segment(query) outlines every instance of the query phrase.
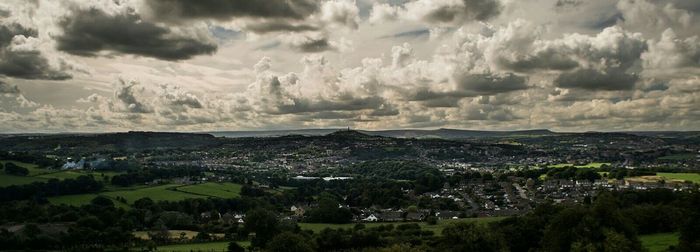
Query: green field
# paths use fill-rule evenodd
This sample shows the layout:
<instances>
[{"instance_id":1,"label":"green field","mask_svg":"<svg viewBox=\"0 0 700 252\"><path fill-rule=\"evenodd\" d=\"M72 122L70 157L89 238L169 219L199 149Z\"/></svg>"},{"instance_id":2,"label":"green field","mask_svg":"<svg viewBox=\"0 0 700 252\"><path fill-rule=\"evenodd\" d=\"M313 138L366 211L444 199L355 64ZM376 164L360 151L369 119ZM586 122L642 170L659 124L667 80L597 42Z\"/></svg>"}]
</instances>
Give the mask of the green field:
<instances>
[{"instance_id":1,"label":"green field","mask_svg":"<svg viewBox=\"0 0 700 252\"><path fill-rule=\"evenodd\" d=\"M610 163L598 162L595 162L584 165L576 165L569 163L558 164L552 165L548 165L549 168L559 168L570 167L572 166L578 168L593 168L597 169L599 168L603 165L610 165Z\"/></svg>"},{"instance_id":2,"label":"green field","mask_svg":"<svg viewBox=\"0 0 700 252\"><path fill-rule=\"evenodd\" d=\"M56 204L64 204L78 206L88 204L94 198L99 195L105 196L113 200L117 206L127 207L127 205L116 201L117 197L121 197L127 200L127 204L131 204L136 200L147 197L155 201L178 201L190 198L204 198L208 196L181 191L178 189L183 186L175 184L165 184L167 185L147 186L136 186L124 188L111 187L116 189L114 190L110 190L94 194L68 195L48 198L49 202ZM235 184L230 184L225 188L233 188Z\"/></svg>"},{"instance_id":3,"label":"green field","mask_svg":"<svg viewBox=\"0 0 700 252\"><path fill-rule=\"evenodd\" d=\"M48 173L43 174L38 176L39 177L49 179L53 178L62 180L65 179L74 179L80 176L88 175L92 175L96 180L101 181L105 178L110 179L111 177L122 173L110 171L103 172L91 171L65 170L67 171L60 171Z\"/></svg>"},{"instance_id":4,"label":"green field","mask_svg":"<svg viewBox=\"0 0 700 252\"><path fill-rule=\"evenodd\" d=\"M166 245L157 247L156 251L179 252L202 251L202 252L209 251L226 251L228 246L228 242L209 242L207 243L198 243L184 244ZM250 242L244 241L242 242L238 242L238 244L245 248L250 246Z\"/></svg>"},{"instance_id":5,"label":"green field","mask_svg":"<svg viewBox=\"0 0 700 252\"><path fill-rule=\"evenodd\" d=\"M700 184L700 174L696 173L657 173L657 176L664 178L666 180L676 180L691 181L691 182Z\"/></svg>"},{"instance_id":6,"label":"green field","mask_svg":"<svg viewBox=\"0 0 700 252\"><path fill-rule=\"evenodd\" d=\"M367 228L393 224L395 226L402 224L406 224L415 223L420 225L423 230L428 230L433 231L435 235L440 235L442 231L447 225L451 223L462 222L468 222L487 223L499 221L507 217L482 217L480 218L471 218L448 220L441 220L435 225L429 225L425 222L371 222L363 223ZM343 228L346 229L350 229L354 227L357 223L339 224L315 223L298 223L301 229L313 231L315 234L326 228L337 229Z\"/></svg>"},{"instance_id":7,"label":"green field","mask_svg":"<svg viewBox=\"0 0 700 252\"><path fill-rule=\"evenodd\" d=\"M645 235L640 235L639 238L642 243L642 246L650 252L656 252L667 251L669 246L674 246L678 244L679 234L677 233L661 233L657 234Z\"/></svg>"},{"instance_id":8,"label":"green field","mask_svg":"<svg viewBox=\"0 0 700 252\"><path fill-rule=\"evenodd\" d=\"M684 154L678 154L666 156L658 158L660 160L669 160L674 161L687 160L691 160L695 159L697 155L693 153L688 153Z\"/></svg>"},{"instance_id":9,"label":"green field","mask_svg":"<svg viewBox=\"0 0 700 252\"><path fill-rule=\"evenodd\" d=\"M18 166L25 168L29 170L29 172L28 176L35 176L51 172L51 170L41 168L40 169L38 165L34 164L27 163L11 160L0 160L0 162L4 165L7 163L13 163Z\"/></svg>"},{"instance_id":10,"label":"green field","mask_svg":"<svg viewBox=\"0 0 700 252\"><path fill-rule=\"evenodd\" d=\"M238 184L230 183L217 183L209 182L205 183L185 186L179 187L176 189L179 191L195 194L223 198L232 198L240 196L242 186Z\"/></svg>"},{"instance_id":11,"label":"green field","mask_svg":"<svg viewBox=\"0 0 700 252\"><path fill-rule=\"evenodd\" d=\"M183 192L181 192L174 189L179 185L169 184L165 184L167 185L162 185L131 190L112 191L101 193L103 195L113 198L115 198L119 196L125 198L130 205L135 201L142 198L148 197L155 201L177 201L182 200L188 198L202 198L206 196L197 195Z\"/></svg>"},{"instance_id":12,"label":"green field","mask_svg":"<svg viewBox=\"0 0 700 252\"><path fill-rule=\"evenodd\" d=\"M17 176L9 175L2 173L0 173L0 187L4 187L14 185L20 185L29 184L35 182L41 182L46 181L46 179L37 177L23 176Z\"/></svg>"}]
</instances>

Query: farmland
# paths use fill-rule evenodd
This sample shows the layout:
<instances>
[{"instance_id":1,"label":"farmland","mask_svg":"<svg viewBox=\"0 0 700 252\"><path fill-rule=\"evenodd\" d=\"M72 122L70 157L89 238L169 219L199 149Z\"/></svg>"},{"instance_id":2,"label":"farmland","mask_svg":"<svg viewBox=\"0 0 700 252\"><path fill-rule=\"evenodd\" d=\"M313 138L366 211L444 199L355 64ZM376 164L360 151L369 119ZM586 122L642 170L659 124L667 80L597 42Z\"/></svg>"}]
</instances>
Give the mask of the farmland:
<instances>
[{"instance_id":1,"label":"farmland","mask_svg":"<svg viewBox=\"0 0 700 252\"><path fill-rule=\"evenodd\" d=\"M38 165L34 164L27 163L11 160L0 160L0 162L4 165L7 163L12 163L18 166L25 168L29 170L29 172L28 176L35 176L51 172L51 170L40 168Z\"/></svg>"},{"instance_id":2,"label":"farmland","mask_svg":"<svg viewBox=\"0 0 700 252\"><path fill-rule=\"evenodd\" d=\"M559 168L570 167L572 166L578 168L593 168L597 169L603 166L604 165L610 165L610 163L597 162L593 162L585 165L576 165L569 163L557 164L547 166L550 168Z\"/></svg>"},{"instance_id":3,"label":"farmland","mask_svg":"<svg viewBox=\"0 0 700 252\"><path fill-rule=\"evenodd\" d=\"M642 235L639 238L642 243L642 246L650 252L656 252L667 251L670 246L674 246L678 244L679 237L679 233L658 233L660 234Z\"/></svg>"},{"instance_id":4,"label":"farmland","mask_svg":"<svg viewBox=\"0 0 700 252\"><path fill-rule=\"evenodd\" d=\"M9 175L2 173L0 173L0 187L4 187L14 185L19 185L30 184L30 183L46 181L46 179L41 178L37 177L23 176L17 176Z\"/></svg>"},{"instance_id":5,"label":"farmland","mask_svg":"<svg viewBox=\"0 0 700 252\"><path fill-rule=\"evenodd\" d=\"M178 187L177 190L182 192L186 192L192 194L223 198L231 198L239 196L241 191L241 185L232 183L207 183Z\"/></svg>"},{"instance_id":6,"label":"farmland","mask_svg":"<svg viewBox=\"0 0 700 252\"><path fill-rule=\"evenodd\" d=\"M383 225L392 225L409 224L414 223L420 225L422 229L427 230L433 231L435 235L440 235L442 231L447 225L451 223L462 222L467 222L486 223L495 222L504 219L504 217L483 217L481 218L469 218L463 219L445 220L441 220L435 225L430 225L425 222L373 222L363 223L367 228L380 226ZM318 233L322 230L326 228L335 229L350 229L354 227L357 223L341 224L313 223L299 223L300 228L303 230L309 230Z\"/></svg>"},{"instance_id":7,"label":"farmland","mask_svg":"<svg viewBox=\"0 0 700 252\"><path fill-rule=\"evenodd\" d=\"M630 181L645 182L657 182L661 181L672 182L684 182L689 181L693 183L700 184L700 174L696 173L656 173L656 176L644 176L632 177L625 179Z\"/></svg>"},{"instance_id":8,"label":"farmland","mask_svg":"<svg viewBox=\"0 0 700 252\"><path fill-rule=\"evenodd\" d=\"M126 204L130 204L139 199L146 197L150 198L155 201L177 201L190 198L204 198L208 197L231 198L240 196L240 191L241 185L232 183L209 183L189 185L169 184L153 186L135 186L124 188L113 187L106 191L94 194L69 195L54 197L47 199L54 204L64 204L76 206L88 204L91 200L100 195L113 199L122 198L126 200ZM118 205L127 206L122 204L116 204Z\"/></svg>"},{"instance_id":9,"label":"farmland","mask_svg":"<svg viewBox=\"0 0 700 252\"><path fill-rule=\"evenodd\" d=\"M200 251L204 252L213 251L226 251L228 246L228 242L224 241L222 242L195 243L186 244L182 244L166 245L157 247L156 251L171 252L181 252ZM249 247L251 243L243 241L237 243L243 247Z\"/></svg>"}]
</instances>

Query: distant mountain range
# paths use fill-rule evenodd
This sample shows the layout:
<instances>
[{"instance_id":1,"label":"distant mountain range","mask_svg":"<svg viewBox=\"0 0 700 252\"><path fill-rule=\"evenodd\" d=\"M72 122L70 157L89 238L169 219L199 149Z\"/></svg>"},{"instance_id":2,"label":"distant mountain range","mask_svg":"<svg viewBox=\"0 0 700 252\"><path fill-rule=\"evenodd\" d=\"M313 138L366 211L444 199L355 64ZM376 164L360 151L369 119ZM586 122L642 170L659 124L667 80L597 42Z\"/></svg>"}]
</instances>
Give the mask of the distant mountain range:
<instances>
[{"instance_id":1,"label":"distant mountain range","mask_svg":"<svg viewBox=\"0 0 700 252\"><path fill-rule=\"evenodd\" d=\"M356 132L372 136L376 136L400 138L430 138L453 139L475 138L486 137L533 136L543 136L560 134L546 129L511 131L489 131L469 130L447 129L423 130L414 129L410 130L380 130L376 131L362 130L357 130ZM288 130L254 131L233 131L205 132L215 136L220 137L238 138L245 137L271 137L292 135L315 136L326 135L341 131L347 131L347 129L334 128L336 129L310 129Z\"/></svg>"},{"instance_id":2,"label":"distant mountain range","mask_svg":"<svg viewBox=\"0 0 700 252\"><path fill-rule=\"evenodd\" d=\"M425 130L419 129L395 130L378 130L374 131L366 130L357 130L356 132L372 136L377 136L399 138L428 138L451 139L462 139L492 137L529 137L548 136L578 134L583 134L600 133L598 132L573 133L569 132L556 132L546 129L520 130L510 131L495 131L473 130L449 129L442 128L440 129ZM235 138L250 137L272 137L293 135L312 136L319 136L331 134L340 131L347 131L347 129L339 128L332 128L328 129L308 129L286 130L252 131L231 131L203 132L219 137ZM696 137L700 136L700 131L631 131L627 132L621 131L619 132L606 132L609 133L617 133L643 136L664 137L678 138L679 137Z\"/></svg>"}]
</instances>

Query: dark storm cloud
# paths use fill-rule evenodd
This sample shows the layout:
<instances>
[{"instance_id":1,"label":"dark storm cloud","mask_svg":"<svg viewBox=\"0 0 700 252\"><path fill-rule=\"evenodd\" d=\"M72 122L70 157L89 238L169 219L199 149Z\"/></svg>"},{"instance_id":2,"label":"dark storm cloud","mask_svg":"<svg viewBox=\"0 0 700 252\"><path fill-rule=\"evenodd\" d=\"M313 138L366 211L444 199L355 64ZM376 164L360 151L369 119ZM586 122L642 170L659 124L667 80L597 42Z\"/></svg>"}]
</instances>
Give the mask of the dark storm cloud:
<instances>
[{"instance_id":1,"label":"dark storm cloud","mask_svg":"<svg viewBox=\"0 0 700 252\"><path fill-rule=\"evenodd\" d=\"M448 23L457 21L470 20L476 20L483 21L499 15L501 11L501 4L496 0L462 0L464 6L445 5L435 9L425 15L424 18L427 22L436 23Z\"/></svg>"},{"instance_id":2,"label":"dark storm cloud","mask_svg":"<svg viewBox=\"0 0 700 252\"><path fill-rule=\"evenodd\" d=\"M236 17L282 18L293 19L303 19L319 10L319 1L315 0L267 0L261 1L247 0L151 0L145 2L156 18L165 21L178 22L183 19L213 19L226 21Z\"/></svg>"},{"instance_id":3,"label":"dark storm cloud","mask_svg":"<svg viewBox=\"0 0 700 252\"><path fill-rule=\"evenodd\" d=\"M527 89L526 78L510 73L498 75L494 74L487 73L483 74L458 74L455 78L459 89L458 91L466 95L469 95L474 93L479 95L503 93L513 91Z\"/></svg>"},{"instance_id":4,"label":"dark storm cloud","mask_svg":"<svg viewBox=\"0 0 700 252\"><path fill-rule=\"evenodd\" d=\"M7 24L0 25L0 47L7 47L11 42L15 35L22 35L26 37L36 37L38 33L35 29L26 28L19 24L15 23Z\"/></svg>"},{"instance_id":5,"label":"dark storm cloud","mask_svg":"<svg viewBox=\"0 0 700 252\"><path fill-rule=\"evenodd\" d=\"M296 41L291 43L290 46L294 49L301 52L308 53L323 52L321 51L336 50L330 43L328 39L324 37L307 37L302 41Z\"/></svg>"},{"instance_id":6,"label":"dark storm cloud","mask_svg":"<svg viewBox=\"0 0 700 252\"><path fill-rule=\"evenodd\" d=\"M573 60L571 56L559 51L555 48L550 48L550 49L536 53L536 54L516 60L507 59L500 56L497 60L498 65L506 69L518 72L526 72L545 69L558 70L569 70L579 66L579 63Z\"/></svg>"},{"instance_id":7,"label":"dark storm cloud","mask_svg":"<svg viewBox=\"0 0 700 252\"><path fill-rule=\"evenodd\" d=\"M211 54L217 50L217 46L211 42L172 33L171 29L142 20L140 16L132 11L111 16L103 11L95 8L74 10L72 14L63 18L59 23L64 32L56 38L58 49L72 54L84 56L97 56L100 51L109 51L126 54L131 54L157 58L165 60L179 60L188 59L196 55Z\"/></svg>"},{"instance_id":8,"label":"dark storm cloud","mask_svg":"<svg viewBox=\"0 0 700 252\"><path fill-rule=\"evenodd\" d=\"M598 29L606 28L615 25L620 21L624 21L624 17L622 13L616 10L612 10L605 13L598 14L598 17L588 20L584 25L591 28Z\"/></svg>"},{"instance_id":9,"label":"dark storm cloud","mask_svg":"<svg viewBox=\"0 0 700 252\"><path fill-rule=\"evenodd\" d=\"M297 32L310 31L316 31L320 29L319 27L311 25L305 24L295 24L282 20L274 20L270 21L264 21L254 22L250 24L245 25L245 29L259 34L272 32L285 31Z\"/></svg>"},{"instance_id":10,"label":"dark storm cloud","mask_svg":"<svg viewBox=\"0 0 700 252\"><path fill-rule=\"evenodd\" d=\"M460 73L455 75L456 89L452 91L435 91L424 88L409 90L404 94L409 101L421 101L426 107L459 107L459 101L466 97L473 97L483 95L492 95L527 89L527 78L510 73L502 74L493 74L489 73L479 74Z\"/></svg>"},{"instance_id":11,"label":"dark storm cloud","mask_svg":"<svg viewBox=\"0 0 700 252\"><path fill-rule=\"evenodd\" d=\"M578 69L572 72L564 73L557 77L554 82L556 86L563 88L574 88L588 90L615 91L618 90L630 90L634 88L635 84L638 79L638 75L628 74L621 70L616 68L606 69L605 72L593 69Z\"/></svg>"},{"instance_id":12,"label":"dark storm cloud","mask_svg":"<svg viewBox=\"0 0 700 252\"><path fill-rule=\"evenodd\" d=\"M51 68L47 59L43 57L39 51L19 51L3 50L0 54L0 74L1 74L11 77L27 79L38 79L61 80L70 79L71 75Z\"/></svg>"},{"instance_id":13,"label":"dark storm cloud","mask_svg":"<svg viewBox=\"0 0 700 252\"><path fill-rule=\"evenodd\" d=\"M31 50L15 50L10 48L12 41L15 36L32 37L37 37L37 31L33 29L27 28L15 23L0 25L0 75L4 75L10 77L28 79L39 79L62 80L71 78L71 75L54 69L49 65L48 60L39 51Z\"/></svg>"},{"instance_id":14,"label":"dark storm cloud","mask_svg":"<svg viewBox=\"0 0 700 252\"><path fill-rule=\"evenodd\" d=\"M0 10L0 17L5 18L10 16L11 12L9 10L1 9Z\"/></svg>"},{"instance_id":15,"label":"dark storm cloud","mask_svg":"<svg viewBox=\"0 0 700 252\"><path fill-rule=\"evenodd\" d=\"M579 5L582 3L578 0L557 0L556 4L555 2L555 7L557 8L561 8L574 7Z\"/></svg>"},{"instance_id":16,"label":"dark storm cloud","mask_svg":"<svg viewBox=\"0 0 700 252\"><path fill-rule=\"evenodd\" d=\"M414 38L427 37L431 34L429 29L418 29L416 30L406 31L380 37L378 37L382 39L393 38Z\"/></svg>"},{"instance_id":17,"label":"dark storm cloud","mask_svg":"<svg viewBox=\"0 0 700 252\"><path fill-rule=\"evenodd\" d=\"M15 85L13 85L3 82L5 81L0 80L0 94L19 94L20 92L19 88Z\"/></svg>"},{"instance_id":18,"label":"dark storm cloud","mask_svg":"<svg viewBox=\"0 0 700 252\"><path fill-rule=\"evenodd\" d=\"M277 109L279 114L290 114L312 112L335 111L353 111L369 109L379 109L386 101L380 97L363 97L365 98L354 97L350 94L345 94L334 100L325 100L325 99L314 101L306 98L298 97L293 98L294 103L289 105L285 104L278 104Z\"/></svg>"}]
</instances>

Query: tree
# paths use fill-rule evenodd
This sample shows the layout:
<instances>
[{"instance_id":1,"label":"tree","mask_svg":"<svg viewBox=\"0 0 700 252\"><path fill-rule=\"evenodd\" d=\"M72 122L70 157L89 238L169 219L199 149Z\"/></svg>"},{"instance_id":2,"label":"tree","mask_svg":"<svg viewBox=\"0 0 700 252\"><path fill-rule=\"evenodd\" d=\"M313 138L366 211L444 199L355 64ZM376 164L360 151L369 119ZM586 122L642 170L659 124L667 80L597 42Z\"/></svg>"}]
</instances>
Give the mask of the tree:
<instances>
[{"instance_id":1,"label":"tree","mask_svg":"<svg viewBox=\"0 0 700 252\"><path fill-rule=\"evenodd\" d=\"M282 232L271 240L267 246L268 251L283 252L313 252L314 250L310 243L311 241L300 235L289 232Z\"/></svg>"},{"instance_id":2,"label":"tree","mask_svg":"<svg viewBox=\"0 0 700 252\"><path fill-rule=\"evenodd\" d=\"M29 170L26 168L18 166L15 164L11 162L9 162L5 164L5 169L4 167L5 173L6 173L10 175L22 176L26 176L29 174Z\"/></svg>"},{"instance_id":3,"label":"tree","mask_svg":"<svg viewBox=\"0 0 700 252\"><path fill-rule=\"evenodd\" d=\"M245 248L244 248L236 242L234 241L230 241L232 242L229 242L227 249L228 252L245 252Z\"/></svg>"},{"instance_id":4,"label":"tree","mask_svg":"<svg viewBox=\"0 0 700 252\"><path fill-rule=\"evenodd\" d=\"M508 249L503 238L499 233L494 231L483 225L478 225L471 222L458 222L460 223L449 224L443 231L438 246L438 251L508 251Z\"/></svg>"},{"instance_id":5,"label":"tree","mask_svg":"<svg viewBox=\"0 0 700 252\"><path fill-rule=\"evenodd\" d=\"M261 208L257 208L252 210L247 213L244 222L245 222L244 229L255 234L254 238L252 239L251 244L256 247L264 247L279 231L278 225L278 221L276 215L272 212Z\"/></svg>"},{"instance_id":6,"label":"tree","mask_svg":"<svg viewBox=\"0 0 700 252\"><path fill-rule=\"evenodd\" d=\"M339 207L339 203L333 195L324 192L318 196L319 200L318 199L319 204L318 208L312 209L309 213L309 222L326 223L336 223L340 224L345 223L349 223L352 219L352 214L349 209Z\"/></svg>"}]
</instances>

